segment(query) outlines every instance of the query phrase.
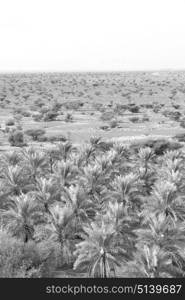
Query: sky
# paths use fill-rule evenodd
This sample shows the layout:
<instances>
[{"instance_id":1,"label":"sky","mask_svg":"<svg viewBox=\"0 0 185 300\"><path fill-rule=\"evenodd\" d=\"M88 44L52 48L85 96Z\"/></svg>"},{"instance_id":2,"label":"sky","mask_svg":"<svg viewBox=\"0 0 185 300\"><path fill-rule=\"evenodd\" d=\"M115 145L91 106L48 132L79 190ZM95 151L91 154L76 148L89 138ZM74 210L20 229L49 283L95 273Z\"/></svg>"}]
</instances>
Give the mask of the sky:
<instances>
[{"instance_id":1,"label":"sky","mask_svg":"<svg viewBox=\"0 0 185 300\"><path fill-rule=\"evenodd\" d=\"M185 0L28 0L0 0L0 72L4 72L65 71L110 71L143 70L180 69L185 69Z\"/></svg>"}]
</instances>

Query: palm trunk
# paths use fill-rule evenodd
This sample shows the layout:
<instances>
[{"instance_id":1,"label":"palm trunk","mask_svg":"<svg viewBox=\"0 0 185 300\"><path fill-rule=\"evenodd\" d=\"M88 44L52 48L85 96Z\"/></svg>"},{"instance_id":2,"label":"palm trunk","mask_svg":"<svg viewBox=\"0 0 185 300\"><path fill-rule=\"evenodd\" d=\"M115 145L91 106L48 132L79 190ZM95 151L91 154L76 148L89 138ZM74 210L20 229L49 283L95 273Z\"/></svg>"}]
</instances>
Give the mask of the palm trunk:
<instances>
[{"instance_id":1,"label":"palm trunk","mask_svg":"<svg viewBox=\"0 0 185 300\"><path fill-rule=\"evenodd\" d=\"M49 161L50 161L50 172L52 175L53 171L53 161L51 157Z\"/></svg>"},{"instance_id":2,"label":"palm trunk","mask_svg":"<svg viewBox=\"0 0 185 300\"><path fill-rule=\"evenodd\" d=\"M26 234L25 232L24 243L27 243L29 239L28 236L27 232Z\"/></svg>"},{"instance_id":3,"label":"palm trunk","mask_svg":"<svg viewBox=\"0 0 185 300\"><path fill-rule=\"evenodd\" d=\"M48 213L50 213L49 208L49 207L48 203L44 203L45 212Z\"/></svg>"},{"instance_id":4,"label":"palm trunk","mask_svg":"<svg viewBox=\"0 0 185 300\"><path fill-rule=\"evenodd\" d=\"M103 277L106 278L107 278L106 264L106 254L104 251L103 256Z\"/></svg>"}]
</instances>

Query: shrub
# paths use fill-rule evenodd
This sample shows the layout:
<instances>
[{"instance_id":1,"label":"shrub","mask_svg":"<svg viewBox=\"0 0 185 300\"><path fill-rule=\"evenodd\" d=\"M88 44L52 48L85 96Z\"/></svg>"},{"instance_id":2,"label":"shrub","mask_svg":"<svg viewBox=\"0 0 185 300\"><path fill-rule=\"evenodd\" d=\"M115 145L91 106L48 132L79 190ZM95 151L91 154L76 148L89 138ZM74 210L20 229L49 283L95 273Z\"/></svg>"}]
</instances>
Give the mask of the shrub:
<instances>
[{"instance_id":1,"label":"shrub","mask_svg":"<svg viewBox=\"0 0 185 300\"><path fill-rule=\"evenodd\" d=\"M51 136L47 138L48 142L52 142L50 143L55 142L66 142L67 140L67 138L66 137L62 135L57 135L59 136Z\"/></svg>"},{"instance_id":2,"label":"shrub","mask_svg":"<svg viewBox=\"0 0 185 300\"><path fill-rule=\"evenodd\" d=\"M173 120L178 121L180 119L181 115L182 114L178 111L172 110L165 110L164 112L163 110L163 115L166 117L168 117ZM184 123L184 119L181 120L182 124Z\"/></svg>"},{"instance_id":3,"label":"shrub","mask_svg":"<svg viewBox=\"0 0 185 300\"><path fill-rule=\"evenodd\" d=\"M174 136L174 138L178 140L180 142L185 142L185 133L181 133Z\"/></svg>"},{"instance_id":4,"label":"shrub","mask_svg":"<svg viewBox=\"0 0 185 300\"><path fill-rule=\"evenodd\" d=\"M77 110L82 107L83 107L84 103L82 101L78 101L74 100L76 101L69 101L62 103L62 105L65 109L72 110Z\"/></svg>"},{"instance_id":5,"label":"shrub","mask_svg":"<svg viewBox=\"0 0 185 300\"><path fill-rule=\"evenodd\" d=\"M130 121L134 123L138 123L140 121L139 118L140 117L133 117L129 118Z\"/></svg>"},{"instance_id":6,"label":"shrub","mask_svg":"<svg viewBox=\"0 0 185 300\"><path fill-rule=\"evenodd\" d=\"M17 123L19 123L22 119L22 115L21 114L18 114L14 115L14 118Z\"/></svg>"},{"instance_id":7,"label":"shrub","mask_svg":"<svg viewBox=\"0 0 185 300\"><path fill-rule=\"evenodd\" d=\"M42 114L40 113L36 113L32 114L32 116L33 120L37 122L42 121Z\"/></svg>"},{"instance_id":8,"label":"shrub","mask_svg":"<svg viewBox=\"0 0 185 300\"><path fill-rule=\"evenodd\" d=\"M153 104L145 104L144 106L146 107L144 108L151 109L153 108Z\"/></svg>"},{"instance_id":9,"label":"shrub","mask_svg":"<svg viewBox=\"0 0 185 300\"><path fill-rule=\"evenodd\" d=\"M51 243L43 241L36 244L35 242L31 241L26 244L19 240L13 237L6 231L1 229L0 232L0 278L17 278L15 277L23 278L29 278L50 277L57 266L59 254L58 248L56 243Z\"/></svg>"},{"instance_id":10,"label":"shrub","mask_svg":"<svg viewBox=\"0 0 185 300\"><path fill-rule=\"evenodd\" d=\"M72 114L68 113L67 113L65 117L65 122L72 122L73 121L73 117Z\"/></svg>"},{"instance_id":11,"label":"shrub","mask_svg":"<svg viewBox=\"0 0 185 300\"><path fill-rule=\"evenodd\" d=\"M40 107L40 108L44 106L45 105L43 101L44 100L38 99L37 98L34 102L34 105Z\"/></svg>"},{"instance_id":12,"label":"shrub","mask_svg":"<svg viewBox=\"0 0 185 300\"><path fill-rule=\"evenodd\" d=\"M33 139L31 140L37 141L39 137L40 137L44 135L46 131L43 129L27 129L29 130L25 131L25 134L31 137Z\"/></svg>"},{"instance_id":13,"label":"shrub","mask_svg":"<svg viewBox=\"0 0 185 300\"><path fill-rule=\"evenodd\" d=\"M129 107L129 111L133 113L138 113L139 111L139 107L137 106L132 106L134 107Z\"/></svg>"},{"instance_id":14,"label":"shrub","mask_svg":"<svg viewBox=\"0 0 185 300\"><path fill-rule=\"evenodd\" d=\"M37 141L40 142L47 142L48 141L48 137L45 135L41 136L43 135L39 136L38 135Z\"/></svg>"},{"instance_id":15,"label":"shrub","mask_svg":"<svg viewBox=\"0 0 185 300\"><path fill-rule=\"evenodd\" d=\"M101 120L104 121L110 121L114 118L115 114L113 111L106 111L102 113L100 117Z\"/></svg>"},{"instance_id":16,"label":"shrub","mask_svg":"<svg viewBox=\"0 0 185 300\"><path fill-rule=\"evenodd\" d=\"M23 128L21 124L17 124L16 126L16 130L21 131L23 130Z\"/></svg>"},{"instance_id":17,"label":"shrub","mask_svg":"<svg viewBox=\"0 0 185 300\"><path fill-rule=\"evenodd\" d=\"M180 105L178 104L173 104L173 106L175 109L179 109L180 107Z\"/></svg>"},{"instance_id":18,"label":"shrub","mask_svg":"<svg viewBox=\"0 0 185 300\"><path fill-rule=\"evenodd\" d=\"M15 131L10 132L8 139L9 142L11 146L20 147L22 147L26 145L24 141L24 136L22 131L15 130Z\"/></svg>"},{"instance_id":19,"label":"shrub","mask_svg":"<svg viewBox=\"0 0 185 300\"><path fill-rule=\"evenodd\" d=\"M124 111L129 109L129 106L127 105L125 105L117 103L115 106L114 111L116 113L121 115Z\"/></svg>"},{"instance_id":20,"label":"shrub","mask_svg":"<svg viewBox=\"0 0 185 300\"><path fill-rule=\"evenodd\" d=\"M143 122L148 122L150 120L148 116L143 116L142 121Z\"/></svg>"},{"instance_id":21,"label":"shrub","mask_svg":"<svg viewBox=\"0 0 185 300\"><path fill-rule=\"evenodd\" d=\"M100 126L100 129L104 130L108 130L109 128L109 126L107 125L104 125Z\"/></svg>"},{"instance_id":22,"label":"shrub","mask_svg":"<svg viewBox=\"0 0 185 300\"><path fill-rule=\"evenodd\" d=\"M13 119L9 119L6 121L6 125L9 126L14 126L15 124L15 120Z\"/></svg>"},{"instance_id":23,"label":"shrub","mask_svg":"<svg viewBox=\"0 0 185 300\"><path fill-rule=\"evenodd\" d=\"M58 115L58 113L53 111L50 111L46 113L43 117L43 121L47 122L50 121L54 121Z\"/></svg>"},{"instance_id":24,"label":"shrub","mask_svg":"<svg viewBox=\"0 0 185 300\"><path fill-rule=\"evenodd\" d=\"M21 269L22 257L22 246L23 246L22 242L11 236L8 232L4 231L1 230L0 235L0 277L3 278L17 277L18 276Z\"/></svg>"},{"instance_id":25,"label":"shrub","mask_svg":"<svg viewBox=\"0 0 185 300\"><path fill-rule=\"evenodd\" d=\"M22 278L41 277L40 270L41 261L39 265L34 265L33 256L29 255L25 256L26 248L23 242L11 236L8 232L4 231L3 232L1 228L0 239L0 277L3 278L18 278L16 277Z\"/></svg>"},{"instance_id":26,"label":"shrub","mask_svg":"<svg viewBox=\"0 0 185 300\"><path fill-rule=\"evenodd\" d=\"M185 118L183 118L182 120L181 118L180 125L183 129L184 127L185 129Z\"/></svg>"},{"instance_id":27,"label":"shrub","mask_svg":"<svg viewBox=\"0 0 185 300\"><path fill-rule=\"evenodd\" d=\"M50 106L44 106L40 109L40 113L43 115L46 114L51 111L53 111L48 107Z\"/></svg>"},{"instance_id":28,"label":"shrub","mask_svg":"<svg viewBox=\"0 0 185 300\"><path fill-rule=\"evenodd\" d=\"M168 150L176 150L181 148L182 146L181 144L177 142L171 141L164 139L150 139L146 140L131 144L130 148L135 151L137 152L142 148L148 147L152 148L155 154L158 155L162 155Z\"/></svg>"},{"instance_id":29,"label":"shrub","mask_svg":"<svg viewBox=\"0 0 185 300\"><path fill-rule=\"evenodd\" d=\"M179 121L180 117L181 117L181 113L178 111L174 111L171 115L171 119L175 121Z\"/></svg>"},{"instance_id":30,"label":"shrub","mask_svg":"<svg viewBox=\"0 0 185 300\"><path fill-rule=\"evenodd\" d=\"M153 109L153 111L154 113L158 113L160 111L161 107L156 105Z\"/></svg>"},{"instance_id":31,"label":"shrub","mask_svg":"<svg viewBox=\"0 0 185 300\"><path fill-rule=\"evenodd\" d=\"M116 128L118 126L118 122L115 118L114 120L111 120L110 125L111 128Z\"/></svg>"},{"instance_id":32,"label":"shrub","mask_svg":"<svg viewBox=\"0 0 185 300\"><path fill-rule=\"evenodd\" d=\"M62 103L56 102L54 102L51 109L52 112L57 112L61 109L62 105Z\"/></svg>"},{"instance_id":33,"label":"shrub","mask_svg":"<svg viewBox=\"0 0 185 300\"><path fill-rule=\"evenodd\" d=\"M13 113L13 114L18 115L16 114L21 115L22 113L22 108L18 107L19 108L14 108Z\"/></svg>"},{"instance_id":34,"label":"shrub","mask_svg":"<svg viewBox=\"0 0 185 300\"><path fill-rule=\"evenodd\" d=\"M103 104L98 102L93 102L92 104L92 108L97 111L100 111L101 107L102 109Z\"/></svg>"},{"instance_id":35,"label":"shrub","mask_svg":"<svg viewBox=\"0 0 185 300\"><path fill-rule=\"evenodd\" d=\"M23 111L22 114L22 116L26 117L30 117L31 113L30 115L30 112L27 111Z\"/></svg>"}]
</instances>

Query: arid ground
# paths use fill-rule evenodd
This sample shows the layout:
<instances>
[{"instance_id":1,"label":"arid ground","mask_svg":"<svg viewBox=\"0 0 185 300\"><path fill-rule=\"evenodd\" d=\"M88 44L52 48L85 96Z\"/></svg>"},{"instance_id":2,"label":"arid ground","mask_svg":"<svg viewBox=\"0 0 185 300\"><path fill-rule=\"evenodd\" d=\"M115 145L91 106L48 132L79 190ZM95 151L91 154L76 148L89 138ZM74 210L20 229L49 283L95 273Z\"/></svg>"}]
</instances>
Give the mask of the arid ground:
<instances>
[{"instance_id":1,"label":"arid ground","mask_svg":"<svg viewBox=\"0 0 185 300\"><path fill-rule=\"evenodd\" d=\"M184 131L183 126L183 121L185 110L185 89L184 84L185 76L185 72L169 72L142 72L108 73L74 73L2 74L0 76L0 123L1 127L0 136L0 147L1 151L6 150L9 146L8 138L9 132L17 127L25 132L29 129L44 129L44 133L45 139L39 139L35 142L33 141L25 134L26 143L34 142L40 145L50 143L48 139L63 136L70 139L74 143L80 143L89 139L90 136L101 136L105 138L123 139L144 138L150 136L173 136Z\"/></svg>"}]
</instances>

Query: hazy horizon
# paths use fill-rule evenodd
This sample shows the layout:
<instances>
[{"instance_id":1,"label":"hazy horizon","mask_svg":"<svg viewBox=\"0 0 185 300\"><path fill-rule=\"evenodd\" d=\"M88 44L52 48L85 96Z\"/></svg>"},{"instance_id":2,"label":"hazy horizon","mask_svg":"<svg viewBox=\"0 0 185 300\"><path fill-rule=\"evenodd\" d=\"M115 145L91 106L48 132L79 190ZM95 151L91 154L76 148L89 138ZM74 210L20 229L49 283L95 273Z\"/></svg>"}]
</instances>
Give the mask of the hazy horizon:
<instances>
[{"instance_id":1,"label":"hazy horizon","mask_svg":"<svg viewBox=\"0 0 185 300\"><path fill-rule=\"evenodd\" d=\"M172 72L185 72L185 68L181 69L177 69L167 68L165 69L140 69L116 70L25 70L21 71L17 70L7 71L0 71L0 75L7 74L25 74L23 73L29 74L50 73L128 73L137 73L144 72L148 73Z\"/></svg>"},{"instance_id":2,"label":"hazy horizon","mask_svg":"<svg viewBox=\"0 0 185 300\"><path fill-rule=\"evenodd\" d=\"M30 1L18 0L8 0L0 3L0 34L1 38L0 57L0 73L35 72L117 72L140 71L177 70L185 69L185 42L183 38L185 34L185 20L184 16L185 4L184 0L139 0L47 0L34 0Z\"/></svg>"}]
</instances>

